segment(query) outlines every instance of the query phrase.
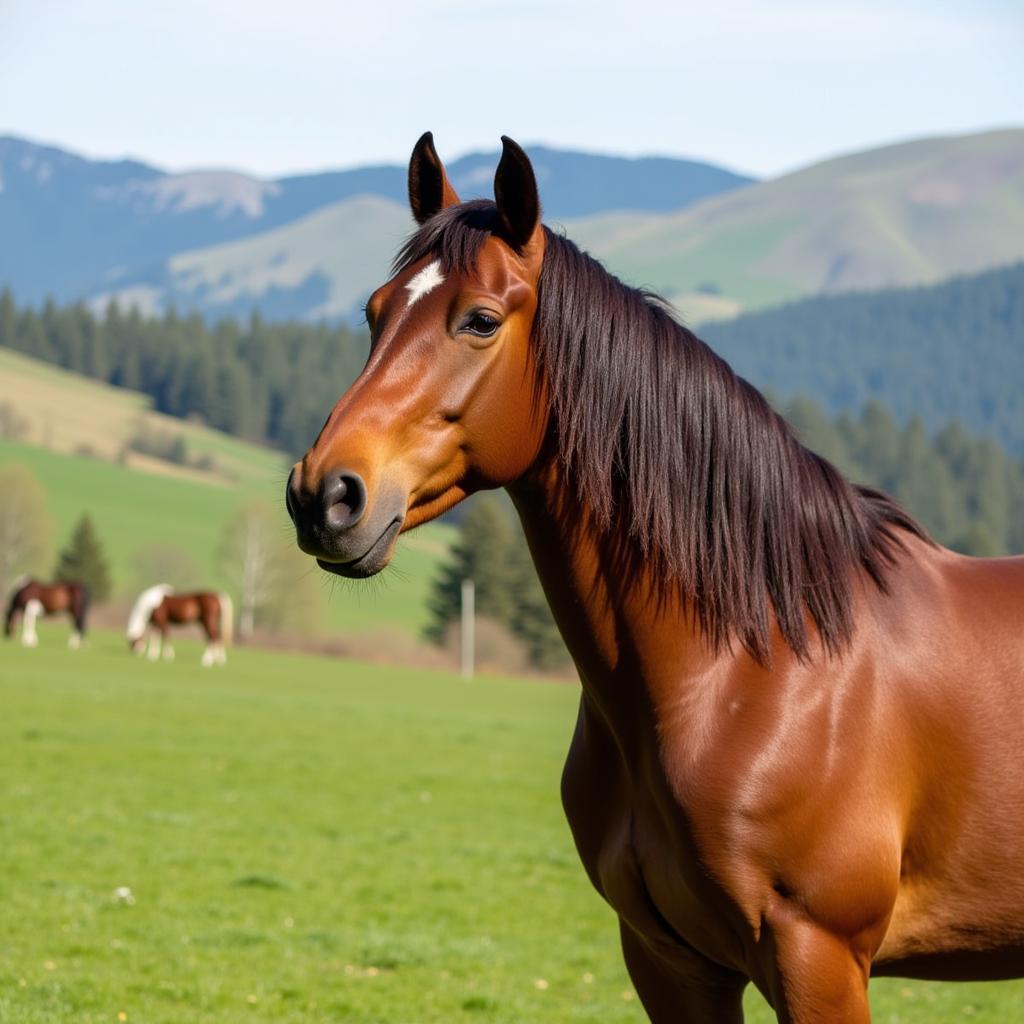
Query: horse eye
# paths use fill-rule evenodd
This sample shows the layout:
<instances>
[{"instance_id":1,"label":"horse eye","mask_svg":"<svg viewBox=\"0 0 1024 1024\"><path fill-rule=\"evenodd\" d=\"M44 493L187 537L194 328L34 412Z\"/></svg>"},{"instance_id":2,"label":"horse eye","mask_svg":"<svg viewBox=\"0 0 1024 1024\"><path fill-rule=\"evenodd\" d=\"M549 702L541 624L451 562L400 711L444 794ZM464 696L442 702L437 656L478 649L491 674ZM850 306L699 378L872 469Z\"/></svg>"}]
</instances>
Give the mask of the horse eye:
<instances>
[{"instance_id":1,"label":"horse eye","mask_svg":"<svg viewBox=\"0 0 1024 1024\"><path fill-rule=\"evenodd\" d=\"M500 324L498 320L484 313L476 313L468 319L462 328L463 331L482 337L488 337L494 334Z\"/></svg>"}]
</instances>

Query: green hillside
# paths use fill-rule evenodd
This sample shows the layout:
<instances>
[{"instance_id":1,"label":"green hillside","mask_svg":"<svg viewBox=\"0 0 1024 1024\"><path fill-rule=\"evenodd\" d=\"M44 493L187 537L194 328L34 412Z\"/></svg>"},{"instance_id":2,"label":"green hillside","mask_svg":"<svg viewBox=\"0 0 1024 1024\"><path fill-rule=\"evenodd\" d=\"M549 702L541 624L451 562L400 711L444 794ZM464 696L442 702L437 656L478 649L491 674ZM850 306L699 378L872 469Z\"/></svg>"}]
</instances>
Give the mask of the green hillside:
<instances>
[{"instance_id":1,"label":"green hillside","mask_svg":"<svg viewBox=\"0 0 1024 1024\"><path fill-rule=\"evenodd\" d=\"M282 497L288 462L281 453L247 443L197 424L155 414L145 395L105 385L0 348L0 403L10 407L25 426L24 439L0 438L0 466L16 460L28 465L46 487L58 545L63 544L79 515L90 512L111 560L117 599L126 600L138 584L133 563L140 551L158 542L175 543L191 555L205 573L196 586L224 586L217 554L225 529L243 504L258 497L279 511L283 536L290 531ZM450 527L432 523L400 541L393 569L368 586L357 587L319 572L310 559L300 570L322 576L326 624L333 633L397 628L416 635L425 621L425 597L432 577L454 534ZM199 470L132 453L118 455L139 424L185 437L190 454L212 458L212 469Z\"/></svg>"},{"instance_id":2,"label":"green hillside","mask_svg":"<svg viewBox=\"0 0 1024 1024\"><path fill-rule=\"evenodd\" d=\"M200 303L210 314L239 313L256 304L269 315L299 315L311 319L348 316L361 300L387 277L390 262L402 241L414 226L407 208L381 196L359 196L329 205L293 223L245 240L177 255L169 261L166 286L159 296L188 308ZM296 306L293 310L281 307L285 298ZM137 294L144 299L149 294L143 289Z\"/></svg>"},{"instance_id":3,"label":"green hillside","mask_svg":"<svg viewBox=\"0 0 1024 1024\"><path fill-rule=\"evenodd\" d=\"M752 184L668 215L608 214L566 222L567 233L627 281L652 288L673 299L687 319L698 320L706 307L701 293L710 293L748 308L759 308L808 295L937 282L954 275L1004 265L1024 258L1024 130L1007 130L969 136L920 140L832 159L770 181Z\"/></svg>"},{"instance_id":4,"label":"green hillside","mask_svg":"<svg viewBox=\"0 0 1024 1024\"><path fill-rule=\"evenodd\" d=\"M18 439L66 454L89 454L107 461L119 460L141 471L248 489L283 474L285 456L268 448L250 444L195 422L156 413L151 398L138 392L106 384L0 346L0 405L15 415ZM139 435L181 437L194 461L207 457L206 468L175 464L147 456L130 448L132 440Z\"/></svg>"}]
</instances>

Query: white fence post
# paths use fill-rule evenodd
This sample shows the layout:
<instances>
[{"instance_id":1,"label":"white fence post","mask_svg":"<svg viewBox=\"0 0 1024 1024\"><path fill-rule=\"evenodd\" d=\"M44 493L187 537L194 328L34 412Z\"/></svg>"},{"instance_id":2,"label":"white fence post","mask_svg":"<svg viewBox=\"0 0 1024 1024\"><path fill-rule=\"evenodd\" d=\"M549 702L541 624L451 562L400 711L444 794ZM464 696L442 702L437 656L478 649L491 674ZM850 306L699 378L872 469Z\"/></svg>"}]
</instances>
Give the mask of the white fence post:
<instances>
[{"instance_id":1,"label":"white fence post","mask_svg":"<svg viewBox=\"0 0 1024 1024\"><path fill-rule=\"evenodd\" d=\"M475 623L475 589L473 579L463 579L461 590L461 674L463 679L470 680L474 677L475 645L474 627Z\"/></svg>"}]
</instances>

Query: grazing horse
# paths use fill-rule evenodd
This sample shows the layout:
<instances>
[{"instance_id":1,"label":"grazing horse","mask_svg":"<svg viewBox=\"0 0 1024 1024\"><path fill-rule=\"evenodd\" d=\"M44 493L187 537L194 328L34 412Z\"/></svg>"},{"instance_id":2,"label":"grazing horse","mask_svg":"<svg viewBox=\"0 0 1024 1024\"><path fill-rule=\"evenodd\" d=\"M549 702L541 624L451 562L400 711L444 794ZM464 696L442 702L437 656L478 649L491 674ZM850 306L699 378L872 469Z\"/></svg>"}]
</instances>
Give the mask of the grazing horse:
<instances>
[{"instance_id":1,"label":"grazing horse","mask_svg":"<svg viewBox=\"0 0 1024 1024\"><path fill-rule=\"evenodd\" d=\"M518 510L541 581L582 683L579 714L561 785L563 802L583 864L596 888L618 913L624 958L647 1013L656 1022L740 1023L744 987L752 980L783 1021L863 1024L871 1019L866 986L871 973L945 979L991 979L1024 975L1024 559L971 559L941 548L886 495L847 482L831 464L805 448L769 404L652 296L625 286L567 239L542 227L536 181L525 152L506 138L494 185L496 202L459 202L427 134L413 151L409 177L411 207L419 226L366 308L372 343L364 371L334 407L315 443L290 474L285 496L301 548L334 574L366 578L387 566L399 534L440 515L476 489L506 486Z\"/></svg>"},{"instance_id":2,"label":"grazing horse","mask_svg":"<svg viewBox=\"0 0 1024 1024\"><path fill-rule=\"evenodd\" d=\"M16 581L7 604L7 612L4 622L4 636L13 636L15 622L18 615L22 616L22 645L26 647L39 647L39 635L36 631L36 620L41 615L53 615L65 610L71 615L73 627L67 645L77 651L85 638L86 621L89 613L89 588L83 583L72 580L59 580L54 583L41 583L37 580L22 580Z\"/></svg>"},{"instance_id":3,"label":"grazing horse","mask_svg":"<svg viewBox=\"0 0 1024 1024\"><path fill-rule=\"evenodd\" d=\"M174 651L168 640L169 626L196 622L201 625L207 636L207 644L200 661L204 667L226 663L226 646L231 643L233 632L233 604L228 594L202 591L177 595L169 584L158 584L143 591L137 599L130 613L126 634L131 650L140 655L146 648L146 633L149 628L148 660L173 659Z\"/></svg>"},{"instance_id":4,"label":"grazing horse","mask_svg":"<svg viewBox=\"0 0 1024 1024\"><path fill-rule=\"evenodd\" d=\"M68 611L74 627L68 638L68 647L78 650L85 636L90 602L90 593L87 585L77 581L59 581L45 583L32 579L21 579L16 582L8 603L5 620L5 636L9 637L13 635L16 618L22 616L22 646L29 647L38 647L38 635L36 629L36 620L40 617Z\"/></svg>"}]
</instances>

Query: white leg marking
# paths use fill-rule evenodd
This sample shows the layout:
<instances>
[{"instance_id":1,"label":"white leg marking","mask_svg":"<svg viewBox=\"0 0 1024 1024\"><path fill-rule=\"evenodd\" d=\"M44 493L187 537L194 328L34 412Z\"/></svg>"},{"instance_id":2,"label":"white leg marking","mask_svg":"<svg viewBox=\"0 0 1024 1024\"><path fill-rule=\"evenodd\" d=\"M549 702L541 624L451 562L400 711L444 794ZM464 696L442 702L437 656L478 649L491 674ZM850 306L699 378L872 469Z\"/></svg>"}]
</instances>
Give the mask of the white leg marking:
<instances>
[{"instance_id":1,"label":"white leg marking","mask_svg":"<svg viewBox=\"0 0 1024 1024\"><path fill-rule=\"evenodd\" d=\"M34 599L27 602L23 614L22 637L22 646L33 648L38 647L38 635L36 631L36 620L44 611L42 603Z\"/></svg>"},{"instance_id":2,"label":"white leg marking","mask_svg":"<svg viewBox=\"0 0 1024 1024\"><path fill-rule=\"evenodd\" d=\"M164 660L174 660L175 655L173 647L169 642L164 647L162 652Z\"/></svg>"},{"instance_id":3,"label":"white leg marking","mask_svg":"<svg viewBox=\"0 0 1024 1024\"><path fill-rule=\"evenodd\" d=\"M204 650L201 659L201 665L204 667L209 667L213 665L215 661L215 657L212 644L208 644Z\"/></svg>"},{"instance_id":4,"label":"white leg marking","mask_svg":"<svg viewBox=\"0 0 1024 1024\"><path fill-rule=\"evenodd\" d=\"M81 634L76 630L69 635L68 642L69 649L77 650L81 647L82 638Z\"/></svg>"},{"instance_id":5,"label":"white leg marking","mask_svg":"<svg viewBox=\"0 0 1024 1024\"><path fill-rule=\"evenodd\" d=\"M159 660L162 646L162 639L159 633L153 631L150 635L150 641L147 656L150 661L155 661Z\"/></svg>"},{"instance_id":6,"label":"white leg marking","mask_svg":"<svg viewBox=\"0 0 1024 1024\"><path fill-rule=\"evenodd\" d=\"M407 308L412 306L417 300L444 282L445 277L441 274L439 261L434 261L417 273L405 287L409 294L407 302Z\"/></svg>"}]
</instances>

